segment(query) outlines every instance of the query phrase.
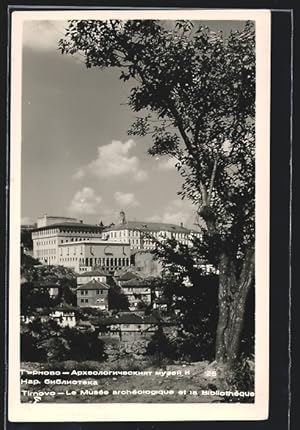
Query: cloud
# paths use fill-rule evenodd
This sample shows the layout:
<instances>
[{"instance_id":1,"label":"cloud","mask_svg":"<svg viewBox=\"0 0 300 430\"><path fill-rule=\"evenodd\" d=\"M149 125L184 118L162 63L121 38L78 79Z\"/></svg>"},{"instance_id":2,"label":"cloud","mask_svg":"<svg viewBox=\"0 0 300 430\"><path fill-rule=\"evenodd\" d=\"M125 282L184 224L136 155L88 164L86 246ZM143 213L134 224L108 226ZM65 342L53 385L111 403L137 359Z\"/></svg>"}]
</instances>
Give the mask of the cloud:
<instances>
[{"instance_id":1,"label":"cloud","mask_svg":"<svg viewBox=\"0 0 300 430\"><path fill-rule=\"evenodd\" d=\"M115 191L114 197L116 201L118 204L119 205L123 207L135 207L139 205L139 203L133 193L125 193L117 191L116 193Z\"/></svg>"},{"instance_id":2,"label":"cloud","mask_svg":"<svg viewBox=\"0 0 300 430\"><path fill-rule=\"evenodd\" d=\"M39 20L24 21L23 28L23 45L32 49L39 50L49 50L53 51L58 49L58 41L63 37L65 33L65 29L68 25L67 21L63 20L59 21Z\"/></svg>"},{"instance_id":3,"label":"cloud","mask_svg":"<svg viewBox=\"0 0 300 430\"><path fill-rule=\"evenodd\" d=\"M78 180L84 177L85 175L85 173L83 169L81 168L80 168L75 172L76 173L72 175L72 179L74 180Z\"/></svg>"},{"instance_id":4,"label":"cloud","mask_svg":"<svg viewBox=\"0 0 300 430\"><path fill-rule=\"evenodd\" d=\"M89 187L84 187L84 188L76 192L69 206L68 211L73 214L84 214L88 215L97 213L99 209L98 206L102 201L101 197L97 195L93 189Z\"/></svg>"},{"instance_id":5,"label":"cloud","mask_svg":"<svg viewBox=\"0 0 300 430\"><path fill-rule=\"evenodd\" d=\"M155 214L148 218L147 217L147 221L168 223L180 225L182 222L184 226L188 226L191 228L195 228L194 224L196 221L196 207L188 201L179 199L174 199L162 210L162 214L160 215Z\"/></svg>"},{"instance_id":6,"label":"cloud","mask_svg":"<svg viewBox=\"0 0 300 430\"><path fill-rule=\"evenodd\" d=\"M168 170L175 169L175 165L177 162L177 160L173 158L168 158L162 161L158 164L158 169L161 170Z\"/></svg>"},{"instance_id":7,"label":"cloud","mask_svg":"<svg viewBox=\"0 0 300 430\"><path fill-rule=\"evenodd\" d=\"M73 176L74 179L79 179L88 174L101 178L107 178L123 176L129 177L138 182L146 180L148 176L147 172L142 169L140 165L140 160L135 156L130 154L136 143L131 139L123 143L122 141L114 140L111 143L104 145L98 147L98 151L97 158L91 162L86 166L79 168Z\"/></svg>"}]
</instances>

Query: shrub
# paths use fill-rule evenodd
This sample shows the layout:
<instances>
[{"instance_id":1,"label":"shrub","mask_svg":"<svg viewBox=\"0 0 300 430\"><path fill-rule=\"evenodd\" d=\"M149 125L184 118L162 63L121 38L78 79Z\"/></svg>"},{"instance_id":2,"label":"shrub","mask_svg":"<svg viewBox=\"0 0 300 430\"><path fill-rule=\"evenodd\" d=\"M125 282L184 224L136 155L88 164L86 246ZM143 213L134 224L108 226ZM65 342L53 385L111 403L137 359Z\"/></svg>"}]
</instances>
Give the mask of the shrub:
<instances>
[{"instance_id":1,"label":"shrub","mask_svg":"<svg viewBox=\"0 0 300 430\"><path fill-rule=\"evenodd\" d=\"M163 327L159 326L156 332L152 336L150 341L147 346L146 350L146 354L152 356L157 364L161 364L165 358L170 358L174 357L174 347L167 337L164 333L162 328Z\"/></svg>"}]
</instances>

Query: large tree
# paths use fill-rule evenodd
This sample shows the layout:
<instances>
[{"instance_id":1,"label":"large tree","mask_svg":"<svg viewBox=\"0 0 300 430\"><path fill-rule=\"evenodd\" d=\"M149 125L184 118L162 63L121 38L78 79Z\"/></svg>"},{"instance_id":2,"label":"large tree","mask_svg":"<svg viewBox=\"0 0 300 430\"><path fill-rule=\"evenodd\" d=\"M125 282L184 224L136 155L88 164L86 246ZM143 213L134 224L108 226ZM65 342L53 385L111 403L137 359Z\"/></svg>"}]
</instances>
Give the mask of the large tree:
<instances>
[{"instance_id":1,"label":"large tree","mask_svg":"<svg viewBox=\"0 0 300 430\"><path fill-rule=\"evenodd\" d=\"M140 113L128 133L140 136L151 135L153 144L149 150L150 155L166 155L175 159L177 168L183 179L181 197L190 199L195 204L203 234L203 243L207 245L208 254L212 255L219 269L219 315L216 346L216 359L231 366L235 363L237 357L247 295L254 279L255 141L255 30L252 22L247 22L242 31L234 31L225 38L221 32L216 33L196 22L186 21L166 21L142 20L120 21L116 20L104 21L89 20L85 21L70 21L64 38L58 43L62 53L81 55L87 67L116 68L120 71L120 79L132 82L128 103L132 111Z\"/></svg>"}]
</instances>

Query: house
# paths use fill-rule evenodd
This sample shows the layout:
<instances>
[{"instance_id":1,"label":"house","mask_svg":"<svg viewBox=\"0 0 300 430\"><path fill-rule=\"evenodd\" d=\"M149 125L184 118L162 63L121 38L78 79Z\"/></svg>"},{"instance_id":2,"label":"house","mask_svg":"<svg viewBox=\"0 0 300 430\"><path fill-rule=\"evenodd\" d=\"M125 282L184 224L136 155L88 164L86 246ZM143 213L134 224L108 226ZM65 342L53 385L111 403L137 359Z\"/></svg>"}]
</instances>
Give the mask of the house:
<instances>
[{"instance_id":1,"label":"house","mask_svg":"<svg viewBox=\"0 0 300 430\"><path fill-rule=\"evenodd\" d=\"M152 296L151 287L149 284L147 286L147 281L142 279L133 278L126 281L122 281L121 284L122 292L127 296L129 304L129 309L134 310L138 309L140 305L148 306L151 304L151 300Z\"/></svg>"},{"instance_id":2,"label":"house","mask_svg":"<svg viewBox=\"0 0 300 430\"><path fill-rule=\"evenodd\" d=\"M132 271L127 271L122 273L117 277L117 281L118 285L122 287L123 284L129 281L135 280L139 280L142 279L141 276L140 276Z\"/></svg>"},{"instance_id":3,"label":"house","mask_svg":"<svg viewBox=\"0 0 300 430\"><path fill-rule=\"evenodd\" d=\"M76 321L75 312L73 308L65 308L61 307L56 309L49 314L49 317L57 322L59 326L66 327L71 327L71 328L76 326Z\"/></svg>"},{"instance_id":4,"label":"house","mask_svg":"<svg viewBox=\"0 0 300 430\"><path fill-rule=\"evenodd\" d=\"M32 282L32 284L33 290L37 290L41 291L42 290L44 291L48 291L50 298L54 299L55 298L59 295L60 285L60 284L59 280L47 280L45 281L36 281Z\"/></svg>"},{"instance_id":5,"label":"house","mask_svg":"<svg viewBox=\"0 0 300 430\"><path fill-rule=\"evenodd\" d=\"M93 270L91 271L84 272L82 273L77 275L77 285L79 286L83 284L85 284L93 280L104 283L107 283L108 278L112 278L112 275L102 270Z\"/></svg>"},{"instance_id":6,"label":"house","mask_svg":"<svg viewBox=\"0 0 300 430\"><path fill-rule=\"evenodd\" d=\"M49 322L49 320L53 320L62 327L75 327L76 325L75 308L63 308L61 307L54 310L48 311L44 311L38 315L21 315L21 323L27 324L33 322L37 317L43 323Z\"/></svg>"},{"instance_id":7,"label":"house","mask_svg":"<svg viewBox=\"0 0 300 430\"><path fill-rule=\"evenodd\" d=\"M76 291L77 299L77 305L80 307L91 307L98 308L102 310L108 310L108 292L110 287L105 283L97 281L94 279L78 287Z\"/></svg>"},{"instance_id":8,"label":"house","mask_svg":"<svg viewBox=\"0 0 300 430\"><path fill-rule=\"evenodd\" d=\"M157 329L158 328L159 320L155 317L151 315L145 316L138 315L132 312L123 312L111 318L108 325L111 335L119 335L120 339L124 339L129 338L133 340L141 337L142 336L147 337L152 336Z\"/></svg>"}]
</instances>

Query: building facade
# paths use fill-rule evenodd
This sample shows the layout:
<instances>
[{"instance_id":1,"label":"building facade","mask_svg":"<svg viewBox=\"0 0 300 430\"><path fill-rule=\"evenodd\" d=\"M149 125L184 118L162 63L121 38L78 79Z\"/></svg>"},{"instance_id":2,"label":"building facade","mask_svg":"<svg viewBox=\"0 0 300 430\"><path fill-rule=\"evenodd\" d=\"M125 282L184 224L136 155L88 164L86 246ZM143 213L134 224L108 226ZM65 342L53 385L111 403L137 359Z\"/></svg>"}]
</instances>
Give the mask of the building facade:
<instances>
[{"instance_id":1,"label":"building facade","mask_svg":"<svg viewBox=\"0 0 300 430\"><path fill-rule=\"evenodd\" d=\"M62 222L62 223L46 225L32 230L33 252L33 257L37 259L43 264L56 265L60 264L60 262L58 250L60 245L68 243L92 240L97 239L101 239L103 227L95 225L86 224L79 222Z\"/></svg>"},{"instance_id":2,"label":"building facade","mask_svg":"<svg viewBox=\"0 0 300 430\"><path fill-rule=\"evenodd\" d=\"M142 307L146 307L151 304L152 294L150 286L143 280L131 279L133 280L126 281L121 284L122 291L126 296L128 300L129 304L129 309L132 310L142 309Z\"/></svg>"},{"instance_id":3,"label":"building facade","mask_svg":"<svg viewBox=\"0 0 300 430\"><path fill-rule=\"evenodd\" d=\"M117 315L113 318L109 327L111 334L118 334L121 339L128 338L134 339L139 338L143 335L152 336L157 329L159 322L155 317L151 315L147 316L143 316L133 313L125 312Z\"/></svg>"},{"instance_id":4,"label":"building facade","mask_svg":"<svg viewBox=\"0 0 300 430\"><path fill-rule=\"evenodd\" d=\"M55 310L49 315L51 319L54 319L60 326L73 328L76 326L76 322L75 311L72 309L67 309L59 308Z\"/></svg>"},{"instance_id":5,"label":"building facade","mask_svg":"<svg viewBox=\"0 0 300 430\"><path fill-rule=\"evenodd\" d=\"M113 241L91 240L86 240L61 243L58 248L58 264L72 269L81 274L88 271L91 271L93 267L97 266L111 274L125 267L125 268L130 266L130 247L129 243L121 243Z\"/></svg>"},{"instance_id":6,"label":"building facade","mask_svg":"<svg viewBox=\"0 0 300 430\"><path fill-rule=\"evenodd\" d=\"M154 222L126 221L125 217L121 218L120 222L121 223L104 228L103 233L103 237L107 239L125 242L129 242L132 250L151 250L155 248L155 240L163 241L164 240L173 238L183 244L190 245L191 243L191 238L194 236L200 237L200 233L184 227L182 223L180 226L174 224L160 223Z\"/></svg>"},{"instance_id":7,"label":"building facade","mask_svg":"<svg viewBox=\"0 0 300 430\"><path fill-rule=\"evenodd\" d=\"M77 299L77 307L91 307L98 308L101 310L108 310L108 295L109 287L107 284L93 280L89 282L78 287L76 291Z\"/></svg>"}]
</instances>

